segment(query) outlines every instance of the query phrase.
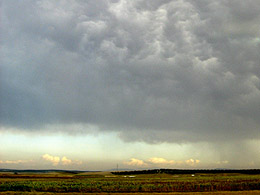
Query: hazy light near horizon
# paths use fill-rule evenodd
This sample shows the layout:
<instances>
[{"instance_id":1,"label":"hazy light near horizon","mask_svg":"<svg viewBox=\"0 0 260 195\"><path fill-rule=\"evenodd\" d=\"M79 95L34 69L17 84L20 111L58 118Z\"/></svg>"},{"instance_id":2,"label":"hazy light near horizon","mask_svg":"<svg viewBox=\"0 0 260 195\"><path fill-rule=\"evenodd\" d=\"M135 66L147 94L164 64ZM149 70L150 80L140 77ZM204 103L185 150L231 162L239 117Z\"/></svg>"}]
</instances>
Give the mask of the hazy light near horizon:
<instances>
[{"instance_id":1,"label":"hazy light near horizon","mask_svg":"<svg viewBox=\"0 0 260 195\"><path fill-rule=\"evenodd\" d=\"M259 141L255 140L242 143L227 143L217 144L204 142L176 144L172 143L162 143L152 144L141 142L124 142L115 134L108 133L96 135L74 136L61 134L57 135L42 134L41 136L26 134L28 135L6 132L2 131L0 135L1 149L0 148L1 155L0 168L39 169L45 169L49 168L56 169L102 170L115 169L117 164L122 168L140 169L155 168L249 168L258 168L259 163L259 159L257 155L260 148Z\"/></svg>"},{"instance_id":2,"label":"hazy light near horizon","mask_svg":"<svg viewBox=\"0 0 260 195\"><path fill-rule=\"evenodd\" d=\"M216 1L196 0L167 0L157 1L137 0L63 1L39 0L35 1L25 0L20 1L4 0L0 4L1 8L0 35L1 48L0 67L0 167L25 168L31 166L35 168L55 167L73 169L108 169L118 164L127 168L141 168L164 167L172 168L213 167L260 168L260 54L260 4L258 0L226 0Z\"/></svg>"}]
</instances>

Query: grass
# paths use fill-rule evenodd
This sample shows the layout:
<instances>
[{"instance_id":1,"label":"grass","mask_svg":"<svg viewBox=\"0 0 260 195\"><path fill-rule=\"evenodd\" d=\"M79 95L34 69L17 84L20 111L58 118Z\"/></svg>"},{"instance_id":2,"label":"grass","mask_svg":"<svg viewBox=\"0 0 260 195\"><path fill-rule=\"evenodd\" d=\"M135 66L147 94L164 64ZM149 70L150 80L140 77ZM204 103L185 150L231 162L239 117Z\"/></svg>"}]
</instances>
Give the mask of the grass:
<instances>
[{"instance_id":1,"label":"grass","mask_svg":"<svg viewBox=\"0 0 260 195\"><path fill-rule=\"evenodd\" d=\"M138 192L139 194L144 193L163 193L178 194L179 192L189 194L193 194L196 192L208 192L208 194L227 194L227 190L230 194L234 193L239 194L239 193L254 194L260 194L260 182L260 175L228 174L196 174L195 176L187 175L154 174L135 175L134 177L129 177L129 175L113 175L109 172L105 173L99 172L97 173L87 173L71 174L67 173L31 174L24 173L16 175L12 173L0 173L0 194L13 194L17 193L21 194L26 193L32 194L61 193L68 193L68 192L76 194L81 193L101 193L105 194L114 193L133 193Z\"/></svg>"}]
</instances>

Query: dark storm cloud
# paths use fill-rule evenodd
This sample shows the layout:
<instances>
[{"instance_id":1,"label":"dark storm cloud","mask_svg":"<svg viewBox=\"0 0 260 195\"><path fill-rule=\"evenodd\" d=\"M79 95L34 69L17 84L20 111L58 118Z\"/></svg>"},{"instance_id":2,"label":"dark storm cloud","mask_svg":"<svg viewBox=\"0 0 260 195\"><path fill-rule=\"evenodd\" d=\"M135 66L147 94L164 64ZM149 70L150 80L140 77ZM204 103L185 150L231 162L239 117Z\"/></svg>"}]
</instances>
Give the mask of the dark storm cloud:
<instances>
[{"instance_id":1,"label":"dark storm cloud","mask_svg":"<svg viewBox=\"0 0 260 195\"><path fill-rule=\"evenodd\" d=\"M51 124L62 124L81 123L96 125L102 130L111 130L118 131L122 139L130 141L135 140L143 140L148 142L165 141L173 142L210 140L259 138L260 118L260 6L258 0L246 1L186 1L182 0L170 1L125 1L120 1L46 1L2 1L1 16L1 52L0 117L2 126L11 126L29 130Z\"/></svg>"}]
</instances>

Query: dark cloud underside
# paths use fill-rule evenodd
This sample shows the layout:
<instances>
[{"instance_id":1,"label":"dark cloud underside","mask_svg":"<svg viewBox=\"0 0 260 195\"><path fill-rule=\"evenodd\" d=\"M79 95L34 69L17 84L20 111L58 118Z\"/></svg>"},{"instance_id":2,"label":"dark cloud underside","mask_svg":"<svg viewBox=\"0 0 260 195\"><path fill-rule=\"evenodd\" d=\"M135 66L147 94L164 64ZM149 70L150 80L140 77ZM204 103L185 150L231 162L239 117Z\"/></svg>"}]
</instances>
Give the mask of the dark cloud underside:
<instances>
[{"instance_id":1,"label":"dark cloud underside","mask_svg":"<svg viewBox=\"0 0 260 195\"><path fill-rule=\"evenodd\" d=\"M167 1L82 1L6 1L1 4L1 35L0 119L2 125L31 130L50 124L64 124L79 123L96 125L102 130L111 130L120 132L120 136L125 140L166 141L172 142L181 141L190 141L259 138L260 120L260 6L259 0L243 1L234 0L208 1L204 0L192 1L179 0Z\"/></svg>"}]
</instances>

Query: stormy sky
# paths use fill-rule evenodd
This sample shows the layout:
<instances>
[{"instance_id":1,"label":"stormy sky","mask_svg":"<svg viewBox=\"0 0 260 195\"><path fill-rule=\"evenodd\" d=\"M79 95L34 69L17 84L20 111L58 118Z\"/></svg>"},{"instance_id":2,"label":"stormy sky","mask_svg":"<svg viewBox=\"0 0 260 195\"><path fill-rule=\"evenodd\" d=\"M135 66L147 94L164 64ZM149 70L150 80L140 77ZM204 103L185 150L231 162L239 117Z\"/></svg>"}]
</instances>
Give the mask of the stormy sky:
<instances>
[{"instance_id":1,"label":"stormy sky","mask_svg":"<svg viewBox=\"0 0 260 195\"><path fill-rule=\"evenodd\" d=\"M5 143L0 149L0 167L26 167L28 163L34 163L36 168L45 166L39 164L37 158L51 162L50 166L70 166L82 169L88 169L88 163L93 163L91 169L102 169L102 161L105 167L113 166L117 162L122 163L124 167L152 167L156 166L179 167L193 166L210 167L218 166L241 167L260 167L260 0L221 0L217 1L199 0L162 0L158 1L138 0L129 1L125 0L71 0L67 1L37 0L1 0L0 35L1 52L0 61L0 142ZM101 156L108 152L107 145L115 154L112 159L94 157L98 150ZM25 161L16 155L20 145L27 145L28 149L19 149L26 157ZM87 155L94 155L90 160L84 157L84 147L88 147L92 152ZM68 142L74 143L70 153L65 152ZM84 143L93 143L79 147L79 138ZM208 159L211 155L216 156L213 163ZM28 146L37 145L35 151ZM166 152L167 148L178 152ZM42 148L36 143L44 142ZM95 166L95 162L99 162L101 166ZM196 148L196 153L192 152L192 148ZM124 155L124 148L128 148ZM158 151L154 153L156 147Z\"/></svg>"}]
</instances>

